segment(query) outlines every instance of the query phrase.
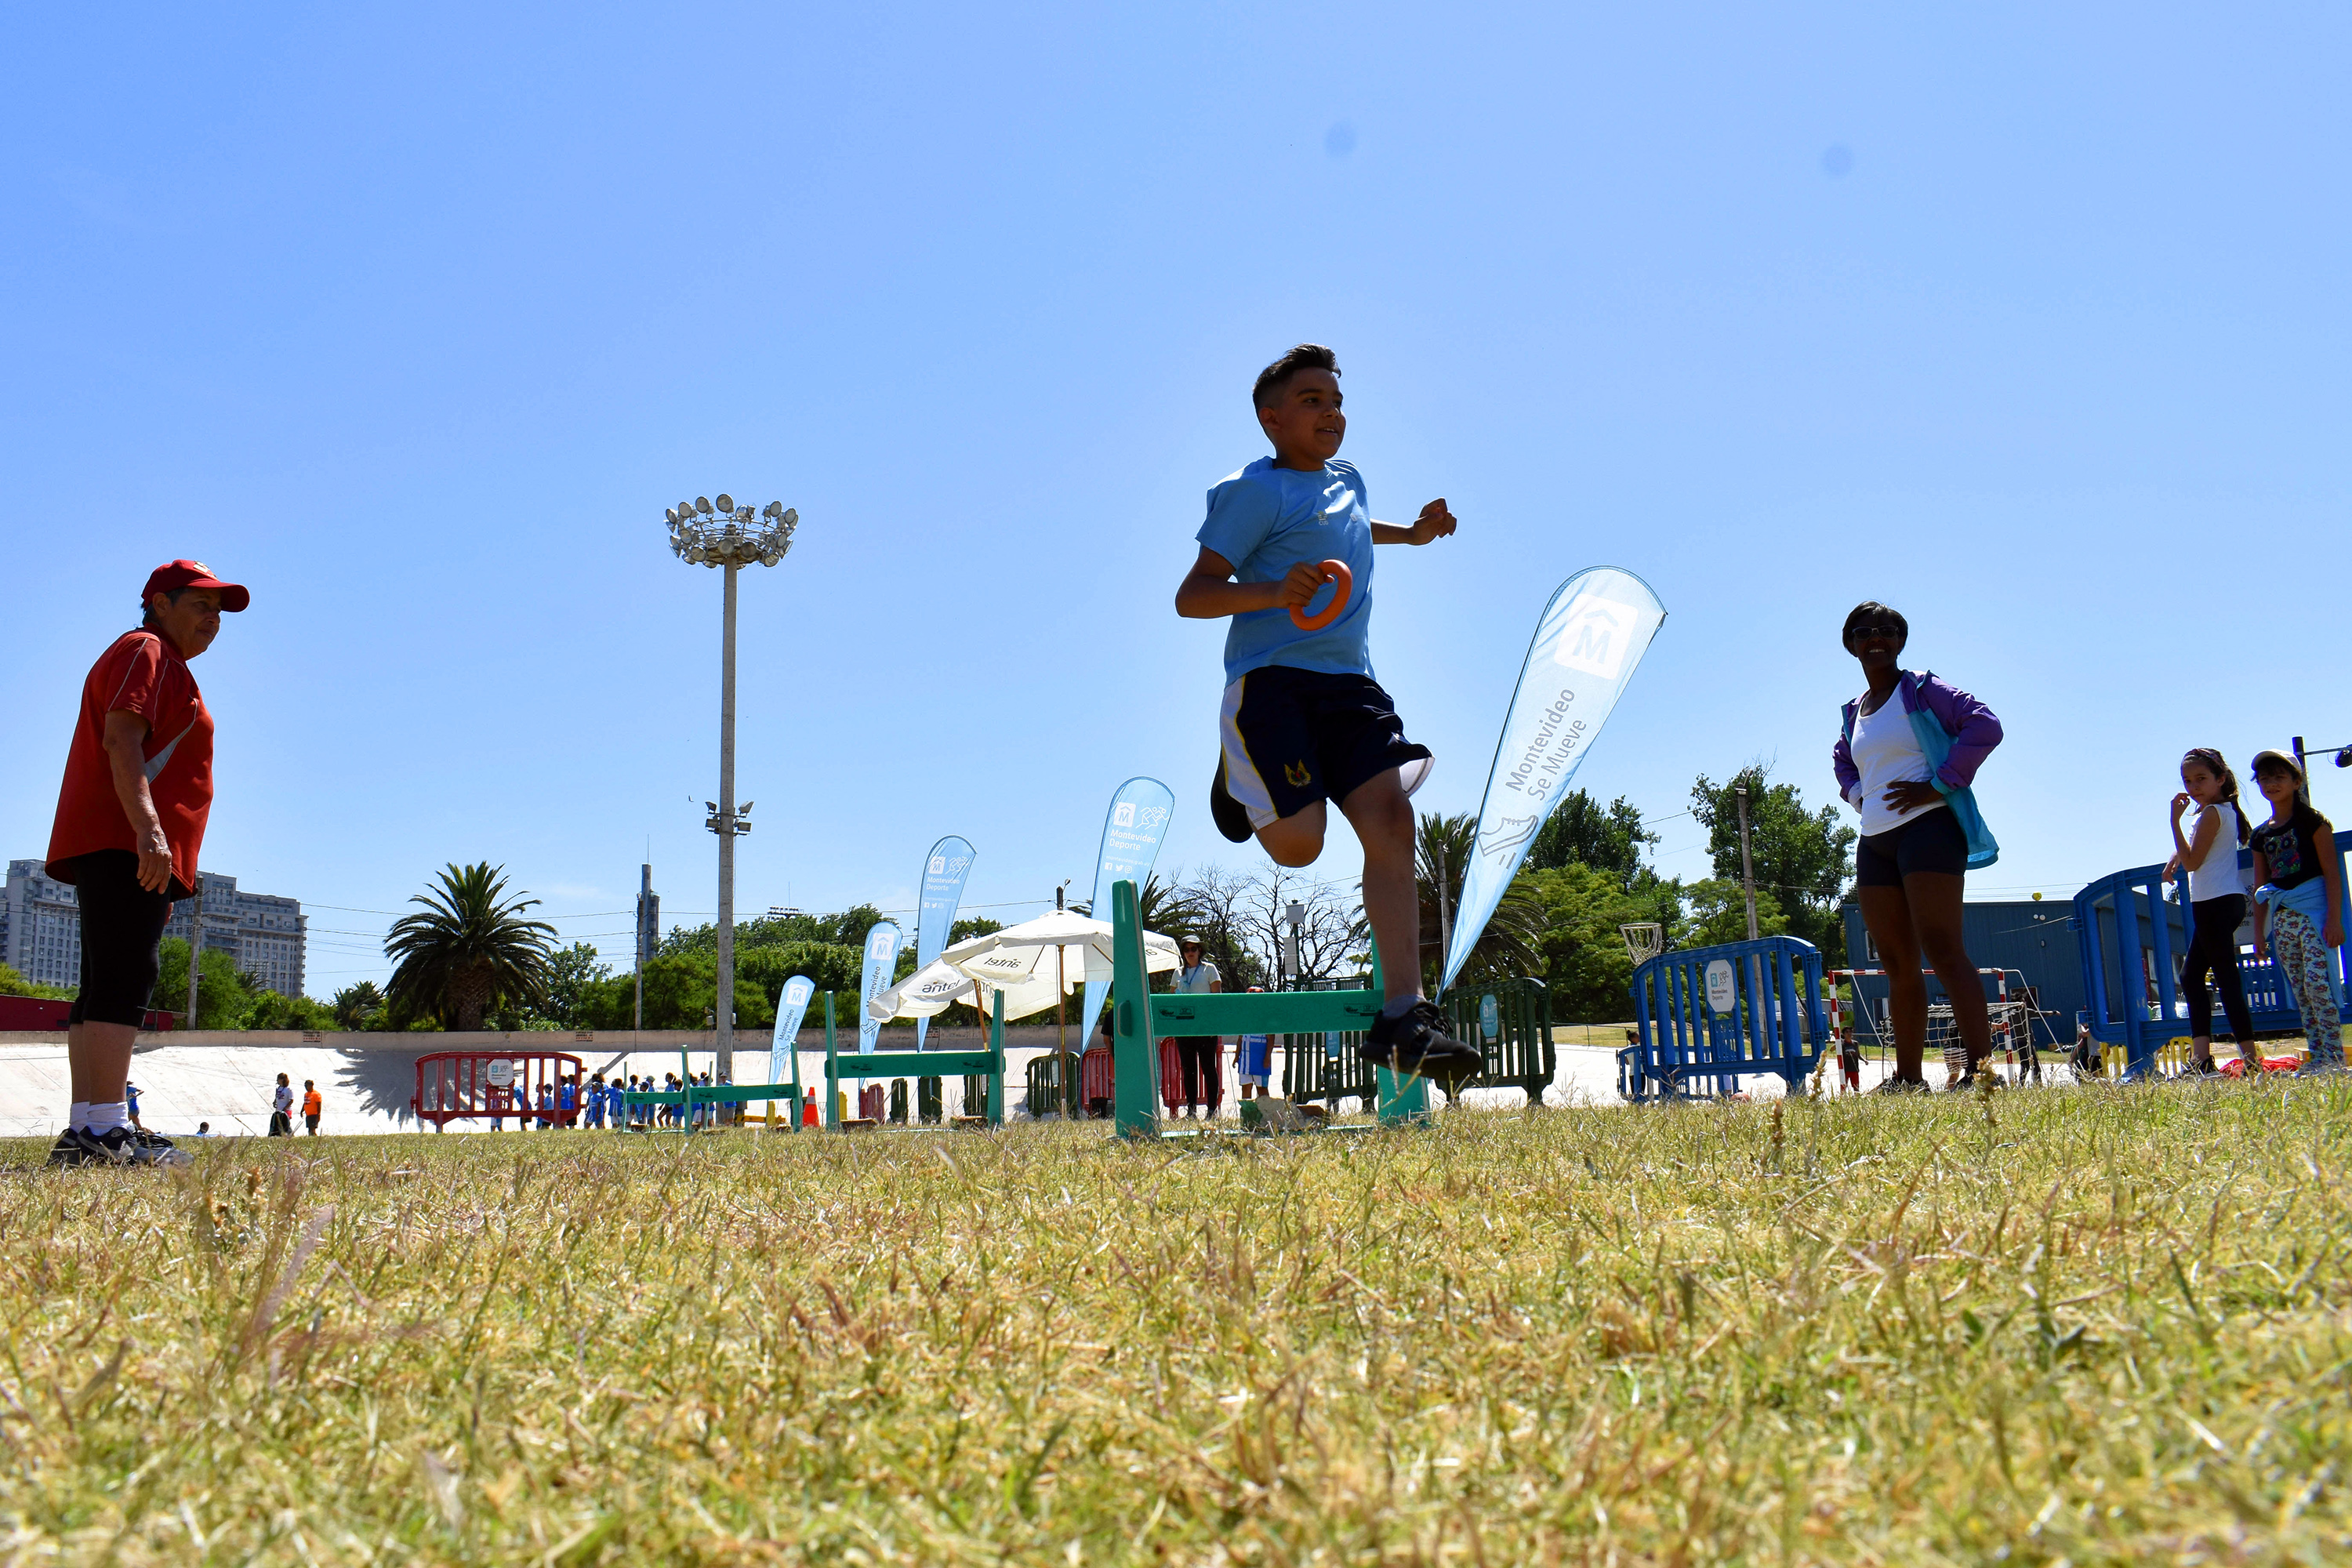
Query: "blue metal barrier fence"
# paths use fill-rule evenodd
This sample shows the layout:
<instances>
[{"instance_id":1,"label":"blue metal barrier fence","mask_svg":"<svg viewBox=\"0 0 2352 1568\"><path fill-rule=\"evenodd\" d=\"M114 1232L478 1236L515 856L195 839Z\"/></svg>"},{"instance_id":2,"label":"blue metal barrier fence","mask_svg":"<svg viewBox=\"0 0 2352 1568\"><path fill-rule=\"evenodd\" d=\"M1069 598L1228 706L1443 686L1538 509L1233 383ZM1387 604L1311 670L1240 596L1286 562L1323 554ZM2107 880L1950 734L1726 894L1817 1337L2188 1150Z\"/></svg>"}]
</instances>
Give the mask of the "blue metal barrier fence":
<instances>
[{"instance_id":1,"label":"blue metal barrier fence","mask_svg":"<svg viewBox=\"0 0 2352 1568\"><path fill-rule=\"evenodd\" d=\"M2187 1007L2179 982L2191 926L2186 872L2168 881L2160 864L2121 870L2088 884L2073 900L2073 918L2087 1006L2081 1016L2095 1039L2125 1047L2128 1058L2126 1078L2139 1078L2155 1070L2158 1052L2168 1040L2189 1035ZM2238 965L2256 1034L2300 1033L2300 1016L2273 962L2240 952ZM2334 954L2348 999L2337 1022L2352 1022L2352 944ZM2338 911L2339 922L2352 928L2352 891L2338 876L2345 896ZM2339 866L2352 851L2352 844L2340 836L2336 840ZM2217 1001L2214 1026L2225 1033L2229 1027ZM2239 850L2241 865L2251 868L2251 850Z\"/></svg>"},{"instance_id":2,"label":"blue metal barrier fence","mask_svg":"<svg viewBox=\"0 0 2352 1568\"><path fill-rule=\"evenodd\" d=\"M1732 943L1665 952L1637 966L1632 984L1638 1032L1638 1041L1619 1052L1621 1093L1631 1101L1735 1092L1743 1075L1778 1073L1794 1092L1814 1068L1827 1036L1822 996L1822 966L1818 949L1798 938L1775 936Z\"/></svg>"}]
</instances>

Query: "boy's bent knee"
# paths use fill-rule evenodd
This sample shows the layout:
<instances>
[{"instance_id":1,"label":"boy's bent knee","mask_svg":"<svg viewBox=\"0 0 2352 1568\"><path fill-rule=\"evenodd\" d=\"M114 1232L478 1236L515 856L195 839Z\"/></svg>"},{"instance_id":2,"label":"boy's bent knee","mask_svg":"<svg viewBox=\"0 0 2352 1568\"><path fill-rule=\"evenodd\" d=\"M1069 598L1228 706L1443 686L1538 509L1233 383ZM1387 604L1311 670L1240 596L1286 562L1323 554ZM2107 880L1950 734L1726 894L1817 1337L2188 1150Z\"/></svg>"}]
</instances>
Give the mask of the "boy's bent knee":
<instances>
[{"instance_id":1,"label":"boy's bent knee","mask_svg":"<svg viewBox=\"0 0 2352 1568\"><path fill-rule=\"evenodd\" d=\"M1283 867L1296 868L1311 865L1319 858L1325 835L1325 814L1319 803L1257 830L1257 839L1269 857Z\"/></svg>"}]
</instances>

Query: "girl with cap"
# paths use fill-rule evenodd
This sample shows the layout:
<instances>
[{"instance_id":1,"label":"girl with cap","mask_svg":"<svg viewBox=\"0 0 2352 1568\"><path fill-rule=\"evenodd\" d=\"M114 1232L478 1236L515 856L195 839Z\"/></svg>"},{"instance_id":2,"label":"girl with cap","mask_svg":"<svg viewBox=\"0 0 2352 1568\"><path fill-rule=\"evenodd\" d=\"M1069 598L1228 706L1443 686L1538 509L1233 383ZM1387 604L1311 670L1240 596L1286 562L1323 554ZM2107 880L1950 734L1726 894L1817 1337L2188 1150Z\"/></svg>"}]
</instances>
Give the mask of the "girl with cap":
<instances>
[{"instance_id":1,"label":"girl with cap","mask_svg":"<svg viewBox=\"0 0 2352 1568\"><path fill-rule=\"evenodd\" d=\"M2329 820L2311 806L2305 775L2294 758L2274 750L2256 755L2251 767L2259 789L2273 807L2273 816L2252 833L2255 880L2254 945L2258 960L2268 949L2301 1016L2309 1048L2303 1074L2341 1071L2346 1064L2340 1026L2342 1005L2341 978L2334 950L2342 945L2343 875Z\"/></svg>"},{"instance_id":2,"label":"girl with cap","mask_svg":"<svg viewBox=\"0 0 2352 1568\"><path fill-rule=\"evenodd\" d=\"M1856 858L1857 900L1887 981L1897 1066L1879 1092L1927 1092L1922 1068L1929 1003L1918 963L1923 952L1950 999L1962 1053L1953 1087L1967 1087L1991 1047L1990 1020L1980 978L1961 938L1965 871L1993 864L1999 851L1976 806L1970 785L1979 766L2003 738L2000 721L1985 704L1932 675L1901 669L1899 658L1907 642L1907 624L1899 613L1877 602L1864 602L1846 619L1842 640L1862 667L1867 690L1845 705L1832 762L1842 795L1862 816Z\"/></svg>"},{"instance_id":3,"label":"girl with cap","mask_svg":"<svg viewBox=\"0 0 2352 1568\"><path fill-rule=\"evenodd\" d=\"M2180 981L2189 1006L2192 1041L2191 1073L2217 1075L2211 1054L2213 996L2208 979L2209 971L2220 991L2230 1026L2249 1069L2259 1070L2248 1006L2239 971L2236 934L2247 910L2246 887L2237 854L2250 834L2239 806L2239 783L2219 751L2200 747L2185 753L2179 767L2183 789L2172 797L2170 823L2175 850L2164 871L2168 878L2186 870L2192 926ZM2197 808L2192 826L2184 830L2182 819L2192 805Z\"/></svg>"}]
</instances>

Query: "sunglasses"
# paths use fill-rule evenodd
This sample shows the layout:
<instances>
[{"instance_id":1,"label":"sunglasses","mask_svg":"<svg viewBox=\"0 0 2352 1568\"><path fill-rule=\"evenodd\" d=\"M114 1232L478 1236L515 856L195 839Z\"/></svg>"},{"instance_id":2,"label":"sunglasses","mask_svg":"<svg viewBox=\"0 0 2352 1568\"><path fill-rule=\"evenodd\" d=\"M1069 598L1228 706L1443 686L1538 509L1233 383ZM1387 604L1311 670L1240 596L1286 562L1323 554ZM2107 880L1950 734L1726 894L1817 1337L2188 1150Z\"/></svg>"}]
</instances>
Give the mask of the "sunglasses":
<instances>
[{"instance_id":1,"label":"sunglasses","mask_svg":"<svg viewBox=\"0 0 2352 1568\"><path fill-rule=\"evenodd\" d=\"M1888 625L1854 626L1847 635L1848 644L1868 638L1882 638L1895 640L1904 639L1906 636L1905 628Z\"/></svg>"}]
</instances>

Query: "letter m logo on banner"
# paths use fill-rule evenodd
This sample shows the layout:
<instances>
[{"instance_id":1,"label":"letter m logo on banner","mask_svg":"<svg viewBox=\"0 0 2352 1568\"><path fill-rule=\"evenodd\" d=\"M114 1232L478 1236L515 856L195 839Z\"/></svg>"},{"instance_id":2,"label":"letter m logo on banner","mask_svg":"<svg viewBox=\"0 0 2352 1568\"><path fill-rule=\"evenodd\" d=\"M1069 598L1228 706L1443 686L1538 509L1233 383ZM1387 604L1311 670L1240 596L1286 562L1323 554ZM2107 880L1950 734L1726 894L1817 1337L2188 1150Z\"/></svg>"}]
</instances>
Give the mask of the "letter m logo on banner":
<instances>
[{"instance_id":1,"label":"letter m logo on banner","mask_svg":"<svg viewBox=\"0 0 2352 1568\"><path fill-rule=\"evenodd\" d=\"M1634 615L1630 607L1595 595L1580 595L1567 609L1559 633L1554 658L1559 665L1605 679L1616 679L1629 649Z\"/></svg>"}]
</instances>

